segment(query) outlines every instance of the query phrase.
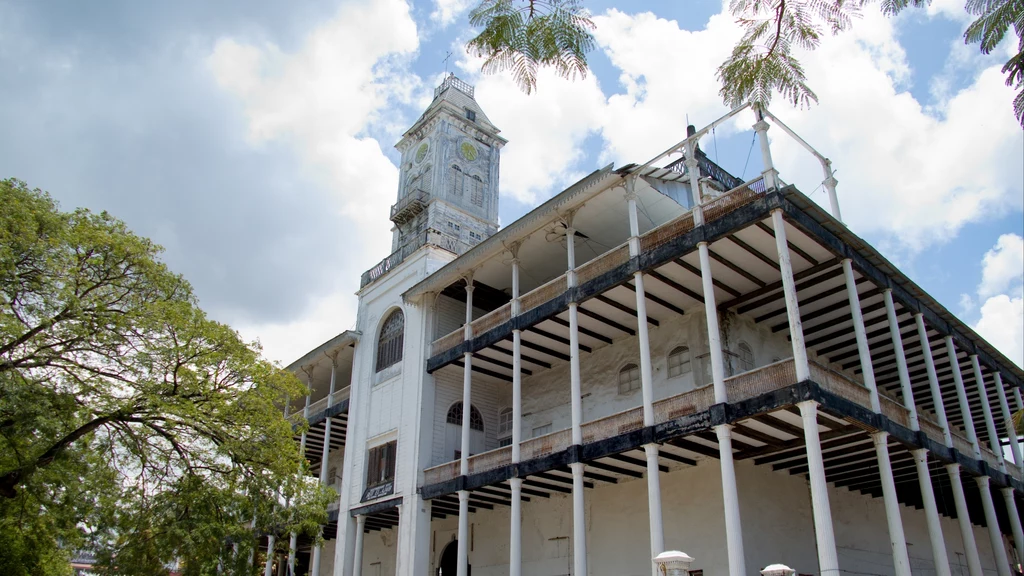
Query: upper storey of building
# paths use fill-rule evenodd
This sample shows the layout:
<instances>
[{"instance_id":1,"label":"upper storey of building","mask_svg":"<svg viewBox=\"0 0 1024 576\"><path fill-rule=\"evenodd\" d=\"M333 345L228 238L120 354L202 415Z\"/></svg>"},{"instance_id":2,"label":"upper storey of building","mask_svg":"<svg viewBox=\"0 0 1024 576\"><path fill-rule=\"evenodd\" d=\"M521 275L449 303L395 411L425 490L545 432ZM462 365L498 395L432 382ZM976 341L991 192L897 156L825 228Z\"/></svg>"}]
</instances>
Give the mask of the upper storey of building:
<instances>
[{"instance_id":1,"label":"upper storey of building","mask_svg":"<svg viewBox=\"0 0 1024 576\"><path fill-rule=\"evenodd\" d=\"M505 142L475 99L472 86L450 73L434 91L434 100L395 146L401 154L399 186L396 205L392 206L390 217L394 224L392 254L363 277L363 286L377 279L410 254L426 244L435 245L460 255L498 230L499 153Z\"/></svg>"}]
</instances>

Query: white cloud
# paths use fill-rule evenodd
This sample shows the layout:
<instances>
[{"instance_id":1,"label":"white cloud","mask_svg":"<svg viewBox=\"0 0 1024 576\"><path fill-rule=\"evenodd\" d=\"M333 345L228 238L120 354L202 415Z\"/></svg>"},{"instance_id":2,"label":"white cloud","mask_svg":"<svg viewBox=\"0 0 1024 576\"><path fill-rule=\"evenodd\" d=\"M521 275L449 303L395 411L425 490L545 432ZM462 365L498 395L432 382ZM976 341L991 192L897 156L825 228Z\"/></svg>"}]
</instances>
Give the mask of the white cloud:
<instances>
[{"instance_id":1,"label":"white cloud","mask_svg":"<svg viewBox=\"0 0 1024 576\"><path fill-rule=\"evenodd\" d=\"M431 20L440 23L442 27L446 27L452 23L479 0L435 0L435 9L430 15Z\"/></svg>"},{"instance_id":2,"label":"white cloud","mask_svg":"<svg viewBox=\"0 0 1024 576\"><path fill-rule=\"evenodd\" d=\"M999 237L995 245L984 256L982 262L982 280L978 287L978 298L984 301L981 307L979 320L974 326L975 330L1020 366L1024 366L1024 238L1015 234L1004 234Z\"/></svg>"},{"instance_id":3,"label":"white cloud","mask_svg":"<svg viewBox=\"0 0 1024 576\"><path fill-rule=\"evenodd\" d=\"M1024 366L1024 293L1019 293L1014 298L1004 293L990 298L981 306L981 317L974 329L1019 366Z\"/></svg>"},{"instance_id":4,"label":"white cloud","mask_svg":"<svg viewBox=\"0 0 1024 576\"><path fill-rule=\"evenodd\" d=\"M1024 238L1016 234L1003 234L998 239L995 246L984 255L982 281L978 288L978 295L982 298L987 298L1000 293L1006 292L1010 287L1024 282Z\"/></svg>"},{"instance_id":5,"label":"white cloud","mask_svg":"<svg viewBox=\"0 0 1024 576\"><path fill-rule=\"evenodd\" d=\"M821 103L804 112L787 110L782 104L772 107L799 134L833 160L840 181L839 194L845 220L857 233L891 238L911 254L955 236L962 226L1008 209L1021 210L1023 184L1018 161L1024 154L1019 127L1013 119L1010 104L1013 92L1005 86L997 66L978 71L971 84L929 112L904 88L909 70L902 48L897 41L895 23L876 11L869 11L848 33L824 39L818 51L803 57L808 75ZM780 175L806 192L814 189L822 179L820 165L789 139L773 130L772 151Z\"/></svg>"},{"instance_id":6,"label":"white cloud","mask_svg":"<svg viewBox=\"0 0 1024 576\"><path fill-rule=\"evenodd\" d=\"M595 38L615 66L621 70L620 81L626 88L626 94L616 94L608 98L608 111L601 119L605 145L604 156L618 163L646 161L669 146L685 138L687 115L693 125L704 126L727 112L718 94L719 84L715 75L717 67L728 55L742 32L727 12L713 16L704 29L696 31L681 30L677 22L660 18L649 12L630 15L614 9L594 18L596 25Z\"/></svg>"},{"instance_id":7,"label":"white cloud","mask_svg":"<svg viewBox=\"0 0 1024 576\"><path fill-rule=\"evenodd\" d=\"M256 46L228 38L219 39L207 60L208 67L219 86L238 99L248 121L248 138L253 147L280 142L292 147L314 177L333 193L333 203L322 208L337 214L337 226L350 229L348 246L323 246L323 266L336 269L336 292L320 296L303 317L286 324L241 326L242 333L251 338L260 338L269 357L286 362L353 324L355 308L350 295L358 289L358 275L390 251L390 227L385 215L397 192L398 170L382 152L380 143L368 134L374 130L392 134L399 122L387 117L397 103L412 100L421 86L418 78L406 72L406 60L418 49L417 28L403 0L359 0L343 3L335 17L312 31L295 53L286 53L273 44Z\"/></svg>"}]
</instances>

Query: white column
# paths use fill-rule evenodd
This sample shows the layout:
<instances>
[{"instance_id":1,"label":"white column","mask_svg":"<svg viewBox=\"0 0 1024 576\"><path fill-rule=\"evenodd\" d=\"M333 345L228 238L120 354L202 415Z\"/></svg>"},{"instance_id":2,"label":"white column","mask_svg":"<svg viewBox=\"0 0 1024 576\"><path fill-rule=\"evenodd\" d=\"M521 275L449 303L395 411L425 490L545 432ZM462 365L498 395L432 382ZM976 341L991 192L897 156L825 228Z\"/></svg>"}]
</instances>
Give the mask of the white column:
<instances>
[{"instance_id":1,"label":"white column","mask_svg":"<svg viewBox=\"0 0 1024 576\"><path fill-rule=\"evenodd\" d=\"M331 435L332 418L328 417L325 422L324 444L321 459L321 466L319 478L320 484L326 486L327 482L328 461L329 455ZM313 550L310 569L310 576L319 576L320 572L320 565L322 553L322 544L318 544ZM332 366L332 382L333 378L334 369Z\"/></svg>"},{"instance_id":2,"label":"white column","mask_svg":"<svg viewBox=\"0 0 1024 576\"><path fill-rule=\"evenodd\" d=\"M664 551L663 526L660 485L659 449L656 444L646 444L644 447L646 459L650 541L650 545L653 558ZM657 568L652 565L652 570Z\"/></svg>"},{"instance_id":3,"label":"white column","mask_svg":"<svg viewBox=\"0 0 1024 576\"><path fill-rule=\"evenodd\" d=\"M939 516L937 509L927 458L928 451L922 448L911 451L914 458L925 512L927 525L934 563L937 576L951 576L950 568Z\"/></svg>"},{"instance_id":4,"label":"white column","mask_svg":"<svg viewBox=\"0 0 1024 576\"><path fill-rule=\"evenodd\" d=\"M920 429L914 396L907 366L904 347L893 300L891 289L885 289L883 292L891 338L894 350L905 408L909 411L910 429L916 431Z\"/></svg>"},{"instance_id":5,"label":"white column","mask_svg":"<svg viewBox=\"0 0 1024 576\"><path fill-rule=\"evenodd\" d=\"M573 488L572 492L573 504L573 551L574 575L588 576L587 559L584 484L584 464L579 462L570 464L572 472Z\"/></svg>"},{"instance_id":6,"label":"white column","mask_svg":"<svg viewBox=\"0 0 1024 576\"><path fill-rule=\"evenodd\" d=\"M521 458L522 424L522 401L521 366L521 352L522 342L520 330L513 330L513 397L512 401L513 415L512 440L512 463L518 463Z\"/></svg>"},{"instance_id":7,"label":"white column","mask_svg":"<svg viewBox=\"0 0 1024 576\"><path fill-rule=\"evenodd\" d=\"M463 407L461 435L460 475L468 475L469 471L468 462L471 436L470 419L471 411L472 353L468 350L464 353L463 396ZM464 331L464 338L466 342L471 341L473 336L472 327L473 285L470 277L465 288L467 296Z\"/></svg>"},{"instance_id":8,"label":"white column","mask_svg":"<svg viewBox=\"0 0 1024 576\"><path fill-rule=\"evenodd\" d=\"M857 288L852 269L852 261L847 258L842 261L849 305L851 310L858 352L864 383L869 391L872 410L878 414L881 410L877 387L873 371L873 366L870 355Z\"/></svg>"},{"instance_id":9,"label":"white column","mask_svg":"<svg viewBox=\"0 0 1024 576\"><path fill-rule=\"evenodd\" d=\"M779 258L793 351L797 381L804 381L810 378L809 364L802 326L789 248L786 236L784 221L781 209L774 209L772 213L772 220L775 231L776 244Z\"/></svg>"},{"instance_id":10,"label":"white column","mask_svg":"<svg viewBox=\"0 0 1024 576\"><path fill-rule=\"evenodd\" d=\"M989 439L989 445L992 452L997 456L999 464L999 471L1006 472L1005 460L999 439L998 430L995 423L987 392L987 387L980 366L977 355L971 355L970 358L977 388L979 392L984 420Z\"/></svg>"},{"instance_id":11,"label":"white column","mask_svg":"<svg viewBox=\"0 0 1024 576\"><path fill-rule=\"evenodd\" d=\"M823 576L838 576L839 572L837 552L834 533L817 421L817 403L813 401L804 401L797 404L801 415L805 439L814 523L819 565L819 573Z\"/></svg>"},{"instance_id":12,"label":"white column","mask_svg":"<svg viewBox=\"0 0 1024 576\"><path fill-rule=\"evenodd\" d=\"M643 411L644 426L651 426L655 424L653 404L653 374L648 329L645 292L642 272L636 272L634 278L636 293L638 334L639 338ZM660 482L659 447L652 443L644 446L647 466L647 481L651 554L652 559L664 551L663 528L661 504ZM652 563L652 570L657 569Z\"/></svg>"},{"instance_id":13,"label":"white column","mask_svg":"<svg viewBox=\"0 0 1024 576\"><path fill-rule=\"evenodd\" d=\"M643 416L645 426L650 426L654 424L653 398L653 375L647 317L645 292L643 274L638 271L634 275L637 310L636 318L638 327L637 331L640 351L640 358Z\"/></svg>"},{"instance_id":14,"label":"white column","mask_svg":"<svg viewBox=\"0 0 1024 576\"><path fill-rule=\"evenodd\" d=\"M957 517L968 565L969 576L984 576L977 547L960 476L960 469L958 464L947 464L945 467L950 477Z\"/></svg>"},{"instance_id":15,"label":"white column","mask_svg":"<svg viewBox=\"0 0 1024 576\"><path fill-rule=\"evenodd\" d=\"M727 394L724 381L725 377L724 359L721 342L721 334L718 319L708 245L705 241L698 244L701 269L702 284L709 341L709 349L712 366L712 374L715 399L716 403L726 402Z\"/></svg>"},{"instance_id":16,"label":"white column","mask_svg":"<svg viewBox=\"0 0 1024 576\"><path fill-rule=\"evenodd\" d=\"M838 182L834 176L834 172L831 163L830 159L822 159L821 162L825 177L823 184L828 194L832 214L838 221L842 222L842 217L836 191L836 186Z\"/></svg>"},{"instance_id":17,"label":"white column","mask_svg":"<svg viewBox=\"0 0 1024 576\"><path fill-rule=\"evenodd\" d=\"M637 271L634 275L637 315L644 426L651 426L655 424L653 405L653 375L647 318L645 289L642 272ZM657 557L664 550L663 527L661 503L660 482L659 449L657 445L652 443L644 446L647 468L647 481L651 558ZM627 181L627 208L630 227L629 247L631 256L639 255L639 230L635 190L635 177L630 177ZM651 564L656 576L657 565Z\"/></svg>"},{"instance_id":18,"label":"white column","mask_svg":"<svg viewBox=\"0 0 1024 576\"><path fill-rule=\"evenodd\" d=\"M687 171L690 177L689 181L691 190L691 197L694 205L693 212L695 226L700 226L704 224L703 211L701 204L703 200L701 190L699 165L697 159L696 152L698 140L693 138L688 145L686 162Z\"/></svg>"},{"instance_id":19,"label":"white column","mask_svg":"<svg viewBox=\"0 0 1024 576\"><path fill-rule=\"evenodd\" d=\"M953 442L939 385L927 330L921 312L914 315L922 351L925 361L927 375L934 408L939 425L942 429L946 446L952 448Z\"/></svg>"},{"instance_id":20,"label":"white column","mask_svg":"<svg viewBox=\"0 0 1024 576\"><path fill-rule=\"evenodd\" d=\"M471 428L470 417L472 408L471 399L471 376L472 354L468 350L464 355L463 408L461 434L460 475L465 476L469 475L470 437ZM468 576L468 501L469 495L467 491L458 491L459 506L457 557L457 576ZM473 334L471 325L472 321L473 281L471 276L467 278L466 294L467 292L466 315L464 330L464 338L468 343L472 338Z\"/></svg>"},{"instance_id":21,"label":"white column","mask_svg":"<svg viewBox=\"0 0 1024 576\"><path fill-rule=\"evenodd\" d=\"M356 515L356 528L355 543L353 565L353 576L361 576L363 549L363 545L366 517L365 515Z\"/></svg>"},{"instance_id":22,"label":"white column","mask_svg":"<svg viewBox=\"0 0 1024 576\"><path fill-rule=\"evenodd\" d=\"M630 256L637 256L640 252L638 214L636 203L635 182L636 176L629 176L626 181L626 192L625 197L627 201L627 209L630 228L629 248Z\"/></svg>"},{"instance_id":23,"label":"white column","mask_svg":"<svg viewBox=\"0 0 1024 576\"><path fill-rule=\"evenodd\" d=\"M289 547L289 551L287 563L288 569L288 576L295 575L295 566L297 550L297 533L292 532L290 536ZM300 454L303 461L305 460L305 450L307 438L307 432L302 432L300 439ZM310 401L310 394L306 394L305 405L303 411L303 418L308 420ZM311 392L312 388L312 378L309 372L307 372L307 383ZM301 472L301 464L299 470Z\"/></svg>"},{"instance_id":24,"label":"white column","mask_svg":"<svg viewBox=\"0 0 1024 576\"><path fill-rule=\"evenodd\" d=\"M888 432L879 431L871 434L875 449L878 462L884 503L893 556L895 576L910 576L910 565L896 491L887 444Z\"/></svg>"},{"instance_id":25,"label":"white column","mask_svg":"<svg viewBox=\"0 0 1024 576\"><path fill-rule=\"evenodd\" d=\"M268 546L264 572L264 576L272 576L274 555L274 547L276 542L276 538L274 534L270 534L268 537Z\"/></svg>"},{"instance_id":26,"label":"white column","mask_svg":"<svg viewBox=\"0 0 1024 576\"><path fill-rule=\"evenodd\" d=\"M1006 487L999 490L1004 497L1004 501L1008 514L1009 521L1013 535L1015 549L1019 561L1021 555L1024 554L1024 532L1016 505L1013 488Z\"/></svg>"},{"instance_id":27,"label":"white column","mask_svg":"<svg viewBox=\"0 0 1024 576\"><path fill-rule=\"evenodd\" d=\"M715 429L720 449L720 460L722 479L723 500L725 516L726 538L729 569L729 576L746 576L745 557L740 512L731 438L731 425L718 425Z\"/></svg>"},{"instance_id":28,"label":"white column","mask_svg":"<svg viewBox=\"0 0 1024 576\"><path fill-rule=\"evenodd\" d=\"M987 476L975 477L980 493L994 559L999 576L1012 576L1009 563L998 522L989 486L990 480Z\"/></svg>"},{"instance_id":29,"label":"white column","mask_svg":"<svg viewBox=\"0 0 1024 576\"><path fill-rule=\"evenodd\" d=\"M572 444L577 445L582 445L582 401L580 367L578 304L574 301L569 303L568 307L570 327L570 362ZM571 224L573 216L569 214L566 234L567 244L567 287L572 288L576 287L575 266L575 251L574 247L575 231Z\"/></svg>"},{"instance_id":30,"label":"white column","mask_svg":"<svg viewBox=\"0 0 1024 576\"><path fill-rule=\"evenodd\" d=\"M951 367L960 408L964 422L965 432L974 452L973 457L977 459L981 458L980 450L972 416L966 394L966 392L954 343L951 336L946 336L944 340L947 350L947 354Z\"/></svg>"},{"instance_id":31,"label":"white column","mask_svg":"<svg viewBox=\"0 0 1024 576\"><path fill-rule=\"evenodd\" d=\"M324 443L321 456L321 462L319 478L320 484L326 486L327 482L328 464L330 448L332 425L332 418L328 417L325 421ZM314 548L311 561L310 576L319 576L322 553L322 543ZM330 409L335 389L337 364L335 355L332 360L329 388L327 398L327 407Z\"/></svg>"},{"instance_id":32,"label":"white column","mask_svg":"<svg viewBox=\"0 0 1024 576\"><path fill-rule=\"evenodd\" d=\"M1016 405L1016 410L1021 411L1019 410L1024 410L1024 400L1019 389L1013 385L1012 390Z\"/></svg>"},{"instance_id":33,"label":"white column","mask_svg":"<svg viewBox=\"0 0 1024 576\"><path fill-rule=\"evenodd\" d=\"M469 536L468 519L468 506L469 492L464 491L458 491L459 507L459 517L457 543L457 561L456 576L468 576L468 540Z\"/></svg>"},{"instance_id":34,"label":"white column","mask_svg":"<svg viewBox=\"0 0 1024 576\"><path fill-rule=\"evenodd\" d=\"M511 499L511 514L510 549L510 567L509 572L510 576L521 576L521 495L523 480L520 478L510 478L510 482L512 494Z\"/></svg>"},{"instance_id":35,"label":"white column","mask_svg":"<svg viewBox=\"0 0 1024 576\"><path fill-rule=\"evenodd\" d=\"M511 459L513 463L519 463L521 458L521 449L520 445L522 436L521 427L522 408L521 375L521 331L516 328L513 332L513 378L512 405L513 413ZM521 500L523 479L511 477L510 482L512 492L510 518L510 576L521 576ZM519 244L512 244L512 289L511 316L516 318L520 313L520 274L518 254Z\"/></svg>"},{"instance_id":36,"label":"white column","mask_svg":"<svg viewBox=\"0 0 1024 576\"><path fill-rule=\"evenodd\" d=\"M573 540L574 574L587 576L587 555L585 505L584 464L577 462L571 464L573 483L572 489L573 507ZM577 302L569 302L570 338L571 417L572 421L572 445L582 445L582 400L580 366L578 307ZM567 286L571 288L576 287L575 266L575 231L572 225L572 213L567 217Z\"/></svg>"},{"instance_id":37,"label":"white column","mask_svg":"<svg viewBox=\"0 0 1024 576\"><path fill-rule=\"evenodd\" d=\"M571 408L572 444L577 445L582 445L582 409L580 363L579 364L578 305L574 301L568 305L570 328L570 362L571 396Z\"/></svg>"},{"instance_id":38,"label":"white column","mask_svg":"<svg viewBox=\"0 0 1024 576\"><path fill-rule=\"evenodd\" d=\"M764 120L763 115L759 107L755 107L755 113L757 120L753 127L757 134L764 168L764 177L766 189L776 188L776 172L774 168L768 141L767 137L768 123Z\"/></svg>"},{"instance_id":39,"label":"white column","mask_svg":"<svg viewBox=\"0 0 1024 576\"><path fill-rule=\"evenodd\" d=\"M1009 440L1015 464L1018 468L1022 466L1021 449L1013 423L1012 414L1009 407L1001 375L998 371L994 371L994 385L996 389L999 402L1004 429Z\"/></svg>"},{"instance_id":40,"label":"white column","mask_svg":"<svg viewBox=\"0 0 1024 576\"><path fill-rule=\"evenodd\" d=\"M745 559L731 440L731 428L727 425L719 425L714 428L718 438L722 479L723 498L730 576L743 576L745 572ZM708 244L702 241L698 244L701 268L702 285L708 331L714 393L716 403L727 403L727 391L724 380L725 376L724 360L718 316Z\"/></svg>"}]
</instances>

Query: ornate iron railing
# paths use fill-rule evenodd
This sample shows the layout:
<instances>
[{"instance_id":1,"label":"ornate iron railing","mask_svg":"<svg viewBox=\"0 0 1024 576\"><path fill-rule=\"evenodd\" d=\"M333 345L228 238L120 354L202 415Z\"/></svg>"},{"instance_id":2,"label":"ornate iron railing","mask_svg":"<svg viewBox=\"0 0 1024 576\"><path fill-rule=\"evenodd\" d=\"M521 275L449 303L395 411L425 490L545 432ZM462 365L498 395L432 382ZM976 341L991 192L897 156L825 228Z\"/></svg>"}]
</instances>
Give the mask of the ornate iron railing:
<instances>
[{"instance_id":1,"label":"ornate iron railing","mask_svg":"<svg viewBox=\"0 0 1024 576\"><path fill-rule=\"evenodd\" d=\"M408 221L413 217L423 211L429 199L429 194L425 191L417 189L411 192L399 200L396 204L391 207L390 214L390 219L396 223L403 223Z\"/></svg>"},{"instance_id":2,"label":"ornate iron railing","mask_svg":"<svg viewBox=\"0 0 1024 576\"><path fill-rule=\"evenodd\" d=\"M441 84L434 90L434 98L436 98L445 90L450 87L454 87L472 98L474 97L474 87L462 80L458 78L453 73L448 75Z\"/></svg>"}]
</instances>

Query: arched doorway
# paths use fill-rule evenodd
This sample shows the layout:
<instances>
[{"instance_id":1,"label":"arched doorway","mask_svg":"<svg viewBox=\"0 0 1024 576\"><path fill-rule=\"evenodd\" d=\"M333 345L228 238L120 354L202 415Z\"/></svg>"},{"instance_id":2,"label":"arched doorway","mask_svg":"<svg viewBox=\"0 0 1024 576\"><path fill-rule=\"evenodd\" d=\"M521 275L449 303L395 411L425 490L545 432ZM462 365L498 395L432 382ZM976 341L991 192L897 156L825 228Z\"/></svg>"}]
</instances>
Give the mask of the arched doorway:
<instances>
[{"instance_id":1,"label":"arched doorway","mask_svg":"<svg viewBox=\"0 0 1024 576\"><path fill-rule=\"evenodd\" d=\"M457 572L458 560L458 551L457 553L458 544L457 540L452 540L444 549L441 556L437 573L437 576L455 576ZM467 566L467 575L471 575L471 566Z\"/></svg>"}]
</instances>

